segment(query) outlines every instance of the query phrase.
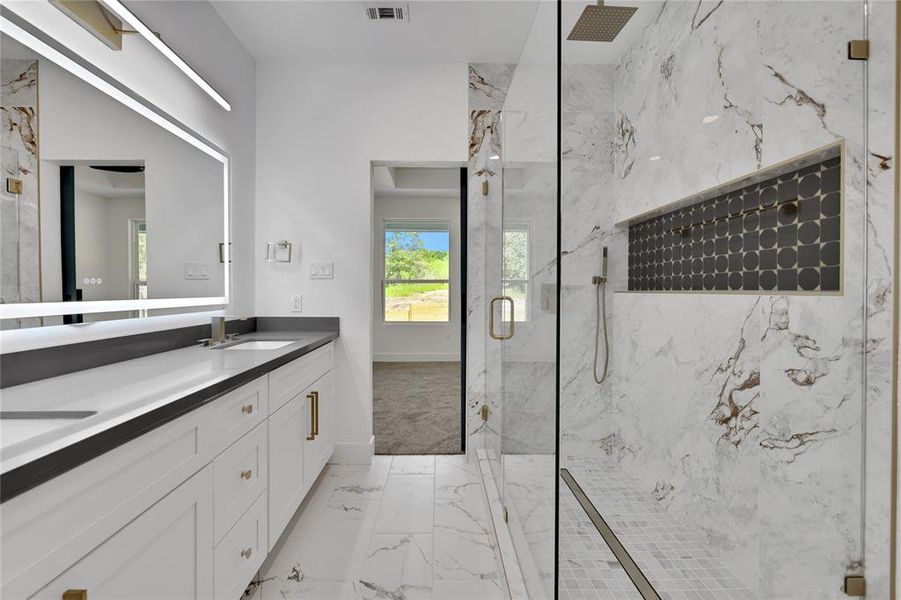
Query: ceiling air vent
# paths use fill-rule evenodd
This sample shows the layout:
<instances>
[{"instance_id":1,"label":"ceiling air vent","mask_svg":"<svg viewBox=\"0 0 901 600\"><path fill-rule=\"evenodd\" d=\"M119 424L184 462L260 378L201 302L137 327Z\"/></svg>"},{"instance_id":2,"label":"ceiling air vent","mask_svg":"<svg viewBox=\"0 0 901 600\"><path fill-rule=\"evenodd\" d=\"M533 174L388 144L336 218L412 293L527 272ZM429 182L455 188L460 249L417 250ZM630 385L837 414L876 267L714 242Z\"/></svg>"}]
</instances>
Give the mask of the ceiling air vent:
<instances>
[{"instance_id":1,"label":"ceiling air vent","mask_svg":"<svg viewBox=\"0 0 901 600\"><path fill-rule=\"evenodd\" d=\"M367 7L366 12L368 19L372 21L387 21L402 22L409 21L409 4L403 4L386 5L382 4L375 4Z\"/></svg>"}]
</instances>

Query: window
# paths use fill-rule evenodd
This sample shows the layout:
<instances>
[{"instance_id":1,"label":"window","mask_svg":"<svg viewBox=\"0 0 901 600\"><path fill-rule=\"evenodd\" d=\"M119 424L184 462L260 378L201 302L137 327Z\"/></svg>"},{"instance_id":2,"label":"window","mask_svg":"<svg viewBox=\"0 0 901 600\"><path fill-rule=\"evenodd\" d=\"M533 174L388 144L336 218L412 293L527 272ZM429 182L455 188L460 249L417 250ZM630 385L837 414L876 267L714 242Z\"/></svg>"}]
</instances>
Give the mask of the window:
<instances>
[{"instance_id":1,"label":"window","mask_svg":"<svg viewBox=\"0 0 901 600\"><path fill-rule=\"evenodd\" d=\"M527 224L506 224L503 234L503 284L504 294L513 298L515 321L528 321L529 267L529 232ZM509 304L504 302L504 319L509 321Z\"/></svg>"},{"instance_id":2,"label":"window","mask_svg":"<svg viewBox=\"0 0 901 600\"><path fill-rule=\"evenodd\" d=\"M132 298L137 299L147 299L147 239L146 222L142 220L130 220L131 229L131 233L130 237L132 246L130 254L132 261L131 269L130 269L132 289Z\"/></svg>"},{"instance_id":3,"label":"window","mask_svg":"<svg viewBox=\"0 0 901 600\"><path fill-rule=\"evenodd\" d=\"M384 320L388 322L448 322L450 318L449 303L450 296L449 289L450 241L449 224L445 222L387 222L384 231L384 250L385 276L383 293L384 303Z\"/></svg>"}]
</instances>

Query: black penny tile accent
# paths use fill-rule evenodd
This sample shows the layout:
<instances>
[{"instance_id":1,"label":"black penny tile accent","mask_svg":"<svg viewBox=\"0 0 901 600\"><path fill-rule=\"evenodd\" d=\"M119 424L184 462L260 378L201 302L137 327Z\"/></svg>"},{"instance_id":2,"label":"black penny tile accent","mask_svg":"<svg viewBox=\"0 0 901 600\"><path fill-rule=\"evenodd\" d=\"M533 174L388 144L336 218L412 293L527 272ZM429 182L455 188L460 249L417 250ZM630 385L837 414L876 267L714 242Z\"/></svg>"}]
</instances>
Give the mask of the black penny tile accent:
<instances>
[{"instance_id":1,"label":"black penny tile accent","mask_svg":"<svg viewBox=\"0 0 901 600\"><path fill-rule=\"evenodd\" d=\"M798 241L803 244L811 244L815 242L819 239L819 225L815 222L806 222L801 225L798 230Z\"/></svg>"},{"instance_id":2,"label":"black penny tile accent","mask_svg":"<svg viewBox=\"0 0 901 600\"><path fill-rule=\"evenodd\" d=\"M780 291L792 291L798 289L798 285L797 276L798 274L796 269L781 269L777 271L777 286Z\"/></svg>"},{"instance_id":3,"label":"black penny tile accent","mask_svg":"<svg viewBox=\"0 0 901 600\"><path fill-rule=\"evenodd\" d=\"M834 267L822 267L820 270L820 289L823 291L838 291L840 288L840 268L836 266Z\"/></svg>"},{"instance_id":4,"label":"black penny tile accent","mask_svg":"<svg viewBox=\"0 0 901 600\"><path fill-rule=\"evenodd\" d=\"M628 247L628 286L630 290L646 291L757 292L763 293L789 291L817 293L839 291L841 271L841 207L842 166L840 157L835 157L769 178L759 183L728 191L718 196L630 225Z\"/></svg>"}]
</instances>

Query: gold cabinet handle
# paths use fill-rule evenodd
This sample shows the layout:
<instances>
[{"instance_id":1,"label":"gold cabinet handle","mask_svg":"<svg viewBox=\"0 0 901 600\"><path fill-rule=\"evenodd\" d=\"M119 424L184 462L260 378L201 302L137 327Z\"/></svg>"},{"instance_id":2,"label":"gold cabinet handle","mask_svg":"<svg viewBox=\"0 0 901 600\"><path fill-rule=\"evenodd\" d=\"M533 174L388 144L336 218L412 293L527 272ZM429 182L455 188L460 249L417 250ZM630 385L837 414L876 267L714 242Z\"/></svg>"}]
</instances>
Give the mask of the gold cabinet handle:
<instances>
[{"instance_id":1,"label":"gold cabinet handle","mask_svg":"<svg viewBox=\"0 0 901 600\"><path fill-rule=\"evenodd\" d=\"M241 472L240 475L242 479L249 480L252 476L252 470L248 469Z\"/></svg>"},{"instance_id":2,"label":"gold cabinet handle","mask_svg":"<svg viewBox=\"0 0 901 600\"><path fill-rule=\"evenodd\" d=\"M242 413L249 415L253 413L254 408L252 404L248 405L243 405L241 408Z\"/></svg>"},{"instance_id":3,"label":"gold cabinet handle","mask_svg":"<svg viewBox=\"0 0 901 600\"><path fill-rule=\"evenodd\" d=\"M506 340L512 338L514 334L514 301L512 297L508 296L500 296L492 299L489 308L489 333L490 337L496 340ZM506 335L502 334L496 334L494 331L494 325L495 303L499 301L508 301L510 305L510 315L508 332Z\"/></svg>"},{"instance_id":4,"label":"gold cabinet handle","mask_svg":"<svg viewBox=\"0 0 901 600\"><path fill-rule=\"evenodd\" d=\"M314 428L313 432L314 440L319 434L319 391L313 391L314 415Z\"/></svg>"},{"instance_id":5,"label":"gold cabinet handle","mask_svg":"<svg viewBox=\"0 0 901 600\"><path fill-rule=\"evenodd\" d=\"M87 590L83 589L69 589L62 593L62 600L88 600L88 595Z\"/></svg>"},{"instance_id":6,"label":"gold cabinet handle","mask_svg":"<svg viewBox=\"0 0 901 600\"><path fill-rule=\"evenodd\" d=\"M248 559L251 557L252 553L252 549L253 548L249 547L242 550L241 550L240 554L243 558Z\"/></svg>"},{"instance_id":7,"label":"gold cabinet handle","mask_svg":"<svg viewBox=\"0 0 901 600\"><path fill-rule=\"evenodd\" d=\"M315 440L316 434L316 423L315 425L316 416L314 396L314 393L311 393L306 396L310 401L310 406L311 410L310 417L310 432L306 438L307 441L311 441Z\"/></svg>"}]
</instances>

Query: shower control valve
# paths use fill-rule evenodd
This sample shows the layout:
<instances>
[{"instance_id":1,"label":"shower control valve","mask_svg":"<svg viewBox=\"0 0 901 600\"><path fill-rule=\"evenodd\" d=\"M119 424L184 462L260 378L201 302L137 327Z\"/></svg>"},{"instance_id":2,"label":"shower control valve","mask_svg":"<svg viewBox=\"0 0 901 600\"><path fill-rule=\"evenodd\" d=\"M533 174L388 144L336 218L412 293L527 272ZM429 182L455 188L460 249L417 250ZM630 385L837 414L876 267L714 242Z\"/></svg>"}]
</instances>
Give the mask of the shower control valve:
<instances>
[{"instance_id":1,"label":"shower control valve","mask_svg":"<svg viewBox=\"0 0 901 600\"><path fill-rule=\"evenodd\" d=\"M597 285L608 282L607 281L607 277L605 276L593 276L592 279L592 284Z\"/></svg>"}]
</instances>

